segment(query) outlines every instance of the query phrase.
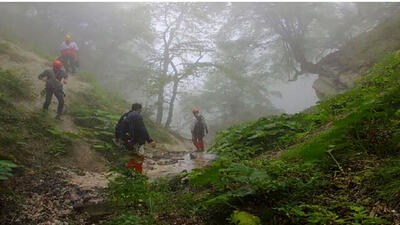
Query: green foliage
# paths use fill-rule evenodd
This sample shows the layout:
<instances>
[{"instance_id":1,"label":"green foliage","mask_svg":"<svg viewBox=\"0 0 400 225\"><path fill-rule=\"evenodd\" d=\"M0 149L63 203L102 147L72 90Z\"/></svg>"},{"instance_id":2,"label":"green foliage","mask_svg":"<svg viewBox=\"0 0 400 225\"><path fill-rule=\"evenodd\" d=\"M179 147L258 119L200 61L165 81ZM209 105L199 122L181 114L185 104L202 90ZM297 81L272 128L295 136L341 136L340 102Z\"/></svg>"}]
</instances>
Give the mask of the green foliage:
<instances>
[{"instance_id":1,"label":"green foliage","mask_svg":"<svg viewBox=\"0 0 400 225\"><path fill-rule=\"evenodd\" d=\"M236 224L277 224L282 223L305 224L389 224L393 219L389 213L375 217L370 215L371 204L383 200L390 204L394 204L399 201L399 175L400 119L399 115L400 103L400 53L388 55L362 79L357 87L345 93L333 97L319 103L310 113L274 116L235 126L220 132L211 150L218 153L218 157L210 167L195 170L188 175L189 181L188 188L172 192L171 185L164 185L162 189L157 189L151 184L143 183L137 188L135 181L126 181L129 190L122 190L120 196L126 197L131 204L138 204L138 196L142 196L148 208L149 196L158 196L158 203L163 204L173 196L183 196L184 191L191 204L186 206L179 201L174 202L174 206L203 217L211 223L221 224L214 221L225 221L228 217ZM244 211L252 212L259 220ZM162 206L155 211L166 210ZM145 215L150 215L149 211L145 209ZM266 211L271 216L263 216Z\"/></svg>"},{"instance_id":2,"label":"green foliage","mask_svg":"<svg viewBox=\"0 0 400 225\"><path fill-rule=\"evenodd\" d=\"M295 223L303 223L307 222L311 224L331 224L329 223L343 224L345 220L341 219L338 219L338 215L335 213L327 209L323 206L317 205L312 205L302 204L304 205L296 206L292 206L290 205L280 208L284 213L290 217L292 217ZM303 219L299 218L304 218L304 221Z\"/></svg>"},{"instance_id":3,"label":"green foliage","mask_svg":"<svg viewBox=\"0 0 400 225\"><path fill-rule=\"evenodd\" d=\"M234 224L239 225L261 225L261 221L258 217L243 211L234 211L234 212L231 217L231 220Z\"/></svg>"},{"instance_id":4,"label":"green foliage","mask_svg":"<svg viewBox=\"0 0 400 225\"><path fill-rule=\"evenodd\" d=\"M303 204L299 205L287 205L278 209L291 218L293 223L298 223L305 224L303 223L316 224L354 224L352 225L361 224L388 224L388 221L378 217L369 216L367 211L364 206L360 206L350 205L346 210L352 213L346 218L340 218L338 214L331 210L335 208L331 206L325 207L327 206L316 205Z\"/></svg>"},{"instance_id":5,"label":"green foliage","mask_svg":"<svg viewBox=\"0 0 400 225\"><path fill-rule=\"evenodd\" d=\"M141 218L137 216L133 213L132 212L128 212L119 216L107 224L110 225L149 225L154 224L153 220L144 218Z\"/></svg>"},{"instance_id":6,"label":"green foliage","mask_svg":"<svg viewBox=\"0 0 400 225\"><path fill-rule=\"evenodd\" d=\"M119 205L128 206L132 206L137 205L143 203L143 199L146 199L149 193L149 184L147 180L147 177L139 174L134 174L134 178L122 176L117 177L114 181L110 183L109 188L109 196L111 200Z\"/></svg>"},{"instance_id":7,"label":"green foliage","mask_svg":"<svg viewBox=\"0 0 400 225\"><path fill-rule=\"evenodd\" d=\"M356 155L362 158L362 154L374 155L380 158L398 155L399 143L399 119L397 111L400 107L400 84L400 55L392 54L375 66L356 88L321 102L311 113L268 117L257 121L235 126L220 132L212 149L220 155L211 167L194 171L190 176L190 183L205 188L211 193L201 203L207 212L215 215L226 211L226 207L240 208L253 207L242 200L252 198L262 201L275 202L271 205L279 206L280 202L291 201L296 203L293 207L289 206L285 212L291 220L301 223L376 223L386 223L380 218L370 217L365 214L365 206L359 211L352 213L348 205L355 205L352 198L343 193L343 197L348 199L349 203L331 208L322 202L310 204L308 198L319 192L323 196L331 191L332 182L330 175L332 170L336 173L344 172L343 168L353 167ZM398 192L398 184L388 185L390 179L397 180L397 169L384 169L379 179L382 186L376 186L378 195L387 199L395 197ZM263 155L273 154L275 150L288 149L272 161L264 161Z\"/></svg>"},{"instance_id":8,"label":"green foliage","mask_svg":"<svg viewBox=\"0 0 400 225\"><path fill-rule=\"evenodd\" d=\"M217 152L222 156L228 156L233 159L241 159L255 156L264 152L279 149L285 148L294 143L300 138L304 137L310 133L310 131L318 127L318 119L309 118L307 115L297 114L293 116L284 115L278 116L272 116L267 118L263 118L255 122L250 122L243 125L234 126L226 130L220 132L216 140L216 144L210 150ZM234 149L238 151L231 151Z\"/></svg>"},{"instance_id":9,"label":"green foliage","mask_svg":"<svg viewBox=\"0 0 400 225\"><path fill-rule=\"evenodd\" d=\"M155 218L161 217L164 215L179 213L181 215L193 216L196 209L195 202L193 198L193 194L186 191L183 184L177 184L167 180L159 179L150 183L146 176L129 171L122 171L124 175L117 177L114 181L110 182L108 189L108 198L115 204L120 207L131 208L135 208L135 213L123 213L118 217L113 220L111 224L129 224L130 221L133 224L156 224ZM157 224L165 224L161 222Z\"/></svg>"},{"instance_id":10,"label":"green foliage","mask_svg":"<svg viewBox=\"0 0 400 225\"><path fill-rule=\"evenodd\" d=\"M61 156L65 154L66 152L67 146L71 144L72 139L75 139L80 137L74 133L68 132L54 128L50 128L46 130L48 132L47 136L51 137L53 139L53 143L49 146L49 153L50 153L54 156Z\"/></svg>"},{"instance_id":11,"label":"green foliage","mask_svg":"<svg viewBox=\"0 0 400 225\"><path fill-rule=\"evenodd\" d=\"M93 81L93 88L83 91L77 93L77 97L72 105L71 114L73 117L75 124L82 127L81 131L86 136L93 139L97 139L96 144L96 149L109 150L115 149L116 146L111 145L114 134L115 126L122 114L128 111L131 106L125 102L122 98L117 95L113 94L100 87ZM151 137L158 142L171 143L171 138L167 130L158 126L144 115L145 124ZM79 76L85 76L90 77L90 74L83 73Z\"/></svg>"},{"instance_id":12,"label":"green foliage","mask_svg":"<svg viewBox=\"0 0 400 225\"><path fill-rule=\"evenodd\" d=\"M120 116L113 114L109 112L95 109L80 108L78 111L73 112L74 122L78 125L85 128L86 130L91 132L94 137L106 143L112 143L112 139L114 136L113 130L114 132L115 125L118 121Z\"/></svg>"},{"instance_id":13,"label":"green foliage","mask_svg":"<svg viewBox=\"0 0 400 225\"><path fill-rule=\"evenodd\" d=\"M31 98L30 91L31 91L30 86L30 85L24 77L20 74L10 70L4 70L0 68L0 96L1 98L5 98L22 99Z\"/></svg>"},{"instance_id":14,"label":"green foliage","mask_svg":"<svg viewBox=\"0 0 400 225\"><path fill-rule=\"evenodd\" d=\"M44 154L40 156L45 158L55 156L61 156L65 153L73 138L78 138L76 134L55 129L54 122L45 112L35 112L27 111L22 108L15 105L16 102L29 100L32 96L31 84L20 74L13 71L0 69L0 147L3 153L13 159L19 164L23 164L20 160L26 163L27 159L26 155L35 154Z\"/></svg>"},{"instance_id":15,"label":"green foliage","mask_svg":"<svg viewBox=\"0 0 400 225\"><path fill-rule=\"evenodd\" d=\"M8 56L10 60L11 60L18 63L25 62L27 62L27 57L16 50L14 46L12 46L10 42L0 40L0 54L3 54Z\"/></svg>"},{"instance_id":16,"label":"green foliage","mask_svg":"<svg viewBox=\"0 0 400 225\"><path fill-rule=\"evenodd\" d=\"M12 162L8 160L0 160L0 181L5 180L12 176L12 172L11 174L12 169L17 167L17 165Z\"/></svg>"},{"instance_id":17,"label":"green foliage","mask_svg":"<svg viewBox=\"0 0 400 225\"><path fill-rule=\"evenodd\" d=\"M0 54L4 54L8 52L7 51L10 47L9 43L5 42L1 43L0 44Z\"/></svg>"},{"instance_id":18,"label":"green foliage","mask_svg":"<svg viewBox=\"0 0 400 225\"><path fill-rule=\"evenodd\" d=\"M353 212L352 216L352 220L353 220L351 224L357 225L364 224L389 224L389 222L385 220L378 217L375 217L369 216L368 211L362 206L351 206L350 208Z\"/></svg>"},{"instance_id":19,"label":"green foliage","mask_svg":"<svg viewBox=\"0 0 400 225\"><path fill-rule=\"evenodd\" d=\"M397 157L397 159L390 159L383 161L381 167L377 168L375 173L369 173L365 178L364 182L372 184L375 189L367 191L375 192L376 195L383 199L387 202L391 203L396 201L399 199L400 187L400 161Z\"/></svg>"}]
</instances>

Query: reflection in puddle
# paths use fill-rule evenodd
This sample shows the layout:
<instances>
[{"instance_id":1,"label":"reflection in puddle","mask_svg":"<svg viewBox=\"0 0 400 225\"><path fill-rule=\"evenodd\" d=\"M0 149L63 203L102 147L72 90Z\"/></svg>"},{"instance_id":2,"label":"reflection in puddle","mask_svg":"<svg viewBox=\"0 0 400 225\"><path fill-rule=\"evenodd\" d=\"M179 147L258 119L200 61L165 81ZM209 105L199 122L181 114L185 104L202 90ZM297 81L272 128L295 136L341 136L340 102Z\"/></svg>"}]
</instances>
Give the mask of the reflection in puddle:
<instances>
[{"instance_id":1,"label":"reflection in puddle","mask_svg":"<svg viewBox=\"0 0 400 225\"><path fill-rule=\"evenodd\" d=\"M214 159L216 155L212 153L198 152L166 152L162 157L158 156L154 156L150 158L145 160L144 170L146 175L151 179L168 176L175 175L181 172L186 170L188 172L196 168L200 168L205 166Z\"/></svg>"}]
</instances>

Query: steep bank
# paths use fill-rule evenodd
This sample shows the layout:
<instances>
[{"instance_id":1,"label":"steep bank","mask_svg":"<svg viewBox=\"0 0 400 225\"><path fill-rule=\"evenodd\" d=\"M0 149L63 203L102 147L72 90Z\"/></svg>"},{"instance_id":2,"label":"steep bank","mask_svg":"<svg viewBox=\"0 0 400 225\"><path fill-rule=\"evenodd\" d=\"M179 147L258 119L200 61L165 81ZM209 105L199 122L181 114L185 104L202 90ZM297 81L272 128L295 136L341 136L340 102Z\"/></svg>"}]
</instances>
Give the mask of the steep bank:
<instances>
[{"instance_id":1,"label":"steep bank","mask_svg":"<svg viewBox=\"0 0 400 225\"><path fill-rule=\"evenodd\" d=\"M395 52L385 57L365 74L357 86L343 93L322 101L308 113L289 115L273 116L234 126L220 132L211 150L218 153L217 159L208 167L181 174L171 181L161 181L150 183L140 177L133 179L123 176L112 182L109 191L112 201L122 209L116 212L111 224L237 224L261 225L265 224L399 224L400 181L400 99L400 52Z\"/></svg>"},{"instance_id":2,"label":"steep bank","mask_svg":"<svg viewBox=\"0 0 400 225\"><path fill-rule=\"evenodd\" d=\"M10 179L0 183L0 224L85 224L93 218L83 210L85 205L97 204L105 199L105 189L108 185L109 180L108 173L109 169L120 169L123 165L127 154L112 142L114 126L120 115L131 106L111 93L105 91L92 79L90 74L80 72L70 78L64 88L66 95L65 102L65 114L62 121L53 120L57 103L54 97L48 113L44 113L41 109L44 99L40 94L44 87L44 82L37 79L38 74L51 65L49 61L26 49L10 41L0 39L0 173L2 177L4 168L8 169L13 167L3 167L3 162L18 164L17 168L12 169L14 176L7 174ZM150 134L158 143L158 147L154 149L149 148L148 152L158 153L158 159L169 159L165 153L180 151L191 151L187 141L175 135L146 119ZM157 171L158 163L153 163L152 168L146 167L154 177L158 177L162 171ZM170 164L176 164L179 160L174 161ZM168 175L165 171L161 176Z\"/></svg>"},{"instance_id":3,"label":"steep bank","mask_svg":"<svg viewBox=\"0 0 400 225\"><path fill-rule=\"evenodd\" d=\"M329 72L327 75L319 77L314 83L313 87L320 99L332 95L342 92L347 89L354 87L355 83L372 65L376 63L384 56L389 53L400 49L400 33L399 29L400 23L400 11L392 17L387 19L372 30L352 39L337 51L325 57L317 64Z\"/></svg>"}]
</instances>

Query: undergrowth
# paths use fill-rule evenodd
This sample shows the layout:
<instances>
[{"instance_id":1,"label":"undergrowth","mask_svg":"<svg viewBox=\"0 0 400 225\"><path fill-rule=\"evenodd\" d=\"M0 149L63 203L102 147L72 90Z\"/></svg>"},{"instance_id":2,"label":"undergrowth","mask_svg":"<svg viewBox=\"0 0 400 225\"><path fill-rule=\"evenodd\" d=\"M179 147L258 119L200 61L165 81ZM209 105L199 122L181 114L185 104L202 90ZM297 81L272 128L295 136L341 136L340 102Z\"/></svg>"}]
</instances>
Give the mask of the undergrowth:
<instances>
[{"instance_id":1,"label":"undergrowth","mask_svg":"<svg viewBox=\"0 0 400 225\"><path fill-rule=\"evenodd\" d=\"M130 110L131 104L127 103L123 98L106 90L98 85L94 79L94 75L89 73L81 72L76 75L81 79L91 83L91 88L83 90L77 92L74 101L71 105L71 111L70 113L74 119L75 124L79 125L83 134L87 137L91 138L94 142L94 147L100 150L115 150L115 146L111 144L114 137L114 132L115 126L122 114ZM166 143L171 142L170 138L169 131L157 125L144 115L145 123L151 137L158 142Z\"/></svg>"},{"instance_id":2,"label":"undergrowth","mask_svg":"<svg viewBox=\"0 0 400 225\"><path fill-rule=\"evenodd\" d=\"M11 163L3 163L4 166L8 165L10 169L13 165L11 162L23 165L29 165L39 163L31 160L33 155L39 156L43 156L44 159L65 154L71 141L72 136L68 132L58 131L54 128L54 121L48 117L47 113L34 111L29 111L18 105L24 105L28 101L32 99L32 90L29 82L20 74L14 71L8 70L2 70L0 67L0 147L2 151L0 153L0 160L7 160ZM11 171L7 169L7 175Z\"/></svg>"},{"instance_id":3,"label":"undergrowth","mask_svg":"<svg viewBox=\"0 0 400 225\"><path fill-rule=\"evenodd\" d=\"M399 210L400 192L399 178L400 174L399 160L400 128L400 51L387 56L364 76L356 88L321 102L311 112L292 115L274 116L235 126L220 132L211 151L218 153L218 157L210 167L195 170L189 174L183 174L174 180L164 183L149 183L144 180L122 177L110 186L110 196L115 204L124 206L128 211L117 216L111 224L126 224L130 220L134 224L164 224L162 218L171 218L188 216L208 224L383 224L396 223L399 219L395 212ZM154 210L149 203L160 206ZM169 209L177 210L174 215ZM164 209L164 204L168 204L168 208Z\"/></svg>"}]
</instances>

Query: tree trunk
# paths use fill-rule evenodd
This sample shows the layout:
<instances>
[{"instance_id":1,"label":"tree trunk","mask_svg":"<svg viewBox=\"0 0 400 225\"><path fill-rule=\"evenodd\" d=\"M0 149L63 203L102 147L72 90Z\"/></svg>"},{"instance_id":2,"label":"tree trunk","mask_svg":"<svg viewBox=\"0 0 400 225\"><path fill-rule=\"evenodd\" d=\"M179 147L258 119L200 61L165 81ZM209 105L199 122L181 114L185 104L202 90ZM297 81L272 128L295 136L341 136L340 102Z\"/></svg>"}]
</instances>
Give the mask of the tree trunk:
<instances>
[{"instance_id":1,"label":"tree trunk","mask_svg":"<svg viewBox=\"0 0 400 225\"><path fill-rule=\"evenodd\" d=\"M158 93L157 104L156 102L157 107L156 120L157 123L161 124L163 116L163 111L164 95L164 85L160 85Z\"/></svg>"},{"instance_id":2,"label":"tree trunk","mask_svg":"<svg viewBox=\"0 0 400 225\"><path fill-rule=\"evenodd\" d=\"M326 71L318 64L313 63L308 61L306 58L305 54L304 41L301 40L301 38L295 39L297 38L286 38L286 40L290 47L295 60L300 64L301 69L300 74L307 73L317 74L322 76L326 76Z\"/></svg>"},{"instance_id":3,"label":"tree trunk","mask_svg":"<svg viewBox=\"0 0 400 225\"><path fill-rule=\"evenodd\" d=\"M163 69L162 73L163 78L167 78L169 65L170 64L173 57L170 53L170 48L171 44L175 37L175 32L180 29L181 24L183 20L184 12L185 14L186 10L185 8L180 14L176 20L176 27L171 29L168 27L163 33L164 48L163 57ZM163 113L164 93L164 89L165 85L169 82L164 81L167 79L162 79L161 83L160 84L157 103L157 109L156 122L160 124L162 123ZM173 98L171 99L172 103L172 109L171 107L171 103L170 101L170 106L168 118L166 124L167 127L171 123L173 111L173 107L176 96L177 89L176 91L175 89L175 94L173 94ZM168 41L166 37L168 32L169 36L168 34ZM175 88L175 82L174 84L174 90Z\"/></svg>"},{"instance_id":4,"label":"tree trunk","mask_svg":"<svg viewBox=\"0 0 400 225\"><path fill-rule=\"evenodd\" d=\"M159 89L157 103L157 107L156 122L160 124L162 123L163 114L164 94L164 88L166 84L164 80L165 77L168 76L168 66L170 62L170 60L169 47L167 43L165 43L163 57L163 68L161 81L159 85Z\"/></svg>"},{"instance_id":5,"label":"tree trunk","mask_svg":"<svg viewBox=\"0 0 400 225\"><path fill-rule=\"evenodd\" d=\"M174 107L174 103L176 99L177 93L179 82L179 80L175 78L173 86L173 90L171 99L169 103L169 108L168 117L165 126L167 128L169 128L172 121Z\"/></svg>"}]
</instances>

